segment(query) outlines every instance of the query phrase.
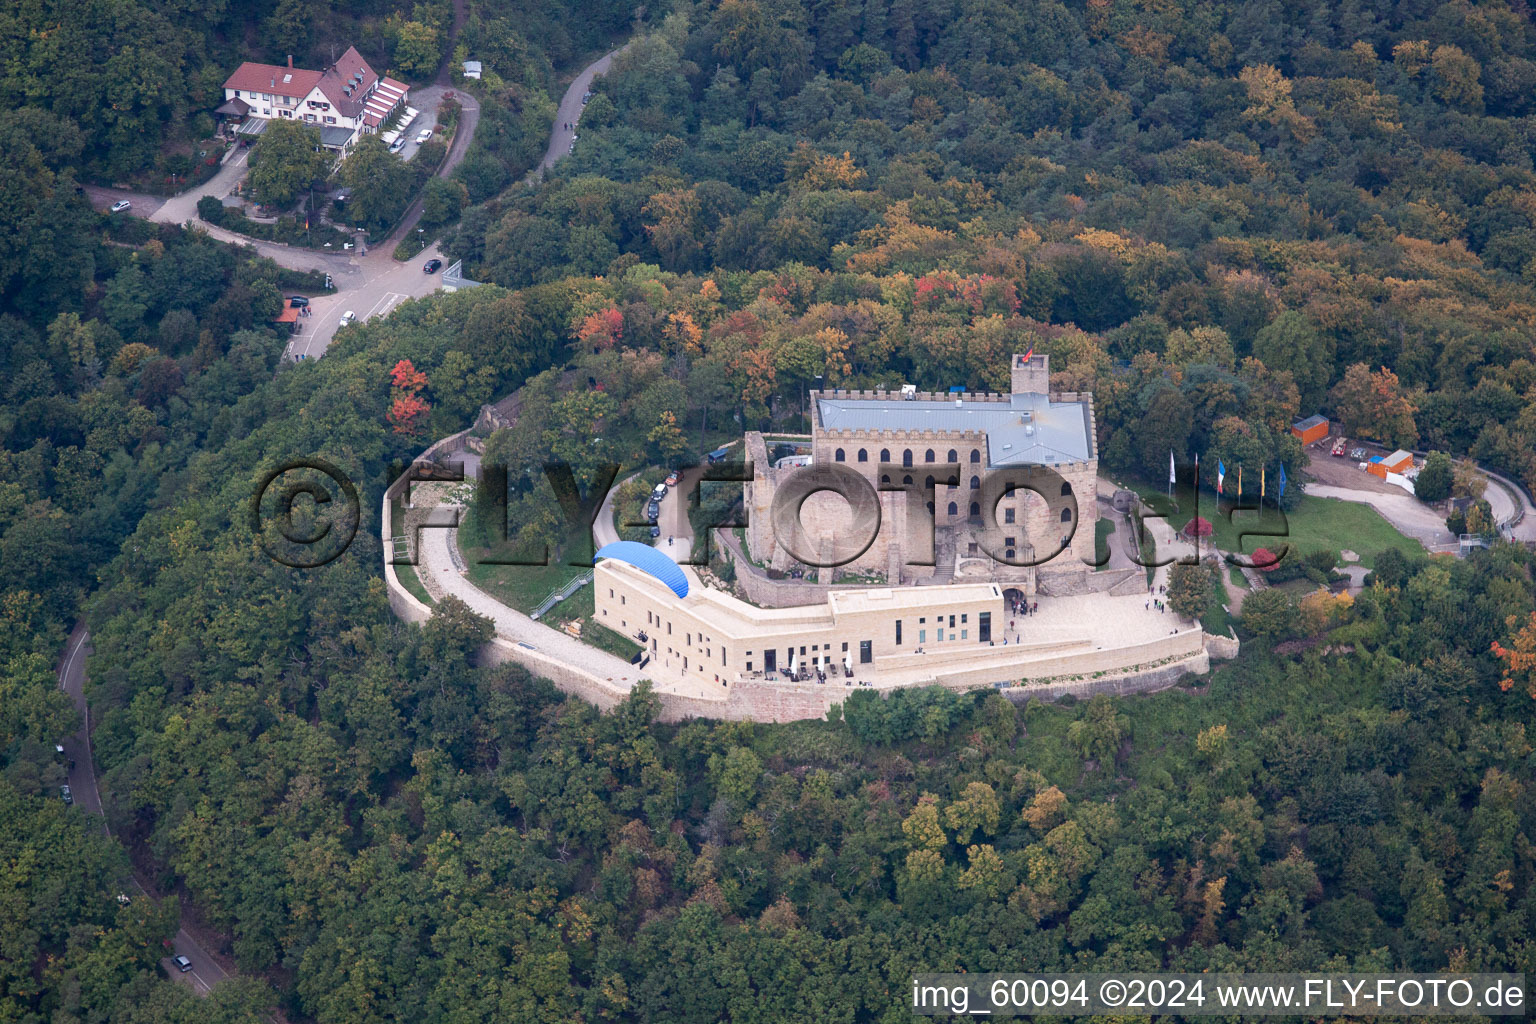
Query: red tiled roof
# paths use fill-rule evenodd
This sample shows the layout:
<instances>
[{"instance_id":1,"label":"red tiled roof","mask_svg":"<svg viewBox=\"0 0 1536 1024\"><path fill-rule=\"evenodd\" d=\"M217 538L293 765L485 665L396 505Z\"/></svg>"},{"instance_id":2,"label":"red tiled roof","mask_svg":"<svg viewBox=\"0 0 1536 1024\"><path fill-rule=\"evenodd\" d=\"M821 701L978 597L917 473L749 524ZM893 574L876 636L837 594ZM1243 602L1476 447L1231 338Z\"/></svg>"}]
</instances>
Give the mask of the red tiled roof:
<instances>
[{"instance_id":1,"label":"red tiled roof","mask_svg":"<svg viewBox=\"0 0 1536 1024\"><path fill-rule=\"evenodd\" d=\"M318 84L325 96L343 116L356 117L361 113L367 93L379 80L378 76L353 46L349 48L318 80Z\"/></svg>"},{"instance_id":2,"label":"red tiled roof","mask_svg":"<svg viewBox=\"0 0 1536 1024\"><path fill-rule=\"evenodd\" d=\"M302 99L322 80L321 72L274 65L245 62L224 82L224 88L249 92L272 93Z\"/></svg>"}]
</instances>

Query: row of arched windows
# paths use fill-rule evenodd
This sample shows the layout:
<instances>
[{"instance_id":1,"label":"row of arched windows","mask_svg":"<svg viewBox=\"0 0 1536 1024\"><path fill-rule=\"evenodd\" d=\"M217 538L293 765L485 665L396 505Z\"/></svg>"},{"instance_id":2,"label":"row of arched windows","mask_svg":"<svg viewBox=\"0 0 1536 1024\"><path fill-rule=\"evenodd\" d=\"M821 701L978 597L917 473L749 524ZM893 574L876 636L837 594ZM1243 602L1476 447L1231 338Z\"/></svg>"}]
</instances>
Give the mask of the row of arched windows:
<instances>
[{"instance_id":1,"label":"row of arched windows","mask_svg":"<svg viewBox=\"0 0 1536 1024\"><path fill-rule=\"evenodd\" d=\"M914 463L912 450L903 450L902 467L911 467ZM972 449L969 454L969 463L979 464L981 460L980 449ZM869 461L868 449L858 449L856 462L865 463ZM924 463L934 463L936 459L936 452L929 448L924 454ZM839 447L834 454L834 460L840 463L846 461L846 451ZM882 449L880 453L880 461L887 464L891 461L890 449ZM949 449L946 462L955 463L959 461L957 450Z\"/></svg>"},{"instance_id":2,"label":"row of arched windows","mask_svg":"<svg viewBox=\"0 0 1536 1024\"><path fill-rule=\"evenodd\" d=\"M1062 482L1060 490L1061 497L1072 494L1071 482ZM835 461L841 463L846 461L845 449L837 448L834 454ZM864 463L868 461L868 450L860 449L857 454L857 462ZM980 489L980 476L973 475L969 482L970 489ZM904 467L912 467L911 450L904 452ZM881 460L884 464L890 462L889 450L881 450ZM1006 489L1006 497L1014 497L1015 486L1011 484ZM931 475L926 478L926 485L931 488L935 486L935 478ZM973 450L971 462L979 462L979 452ZM926 462L933 462L933 451L928 450ZM954 463L956 453L951 449L949 462ZM908 484L912 483L911 476L906 476L903 481ZM889 475L884 475L882 481L889 484Z\"/></svg>"}]
</instances>

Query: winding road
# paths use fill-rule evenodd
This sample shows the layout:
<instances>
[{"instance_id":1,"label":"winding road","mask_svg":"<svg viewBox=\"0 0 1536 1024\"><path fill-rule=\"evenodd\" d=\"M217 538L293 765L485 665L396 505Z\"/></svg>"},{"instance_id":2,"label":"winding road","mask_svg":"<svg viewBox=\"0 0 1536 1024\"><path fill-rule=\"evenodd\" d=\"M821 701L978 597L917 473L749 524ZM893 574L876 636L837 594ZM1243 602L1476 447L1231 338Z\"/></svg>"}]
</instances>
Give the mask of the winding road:
<instances>
[{"instance_id":1,"label":"winding road","mask_svg":"<svg viewBox=\"0 0 1536 1024\"><path fill-rule=\"evenodd\" d=\"M446 259L437 244L427 248L414 260L399 264L393 257L394 247L418 225L423 205L420 196L411 204L394 233L348 256L253 239L207 223L197 216L197 200L205 195L227 196L245 174L249 150L237 146L212 179L169 198L97 186L85 186L92 205L103 211L122 198L133 203L127 214L155 222L191 225L221 241L248 246L286 269L330 273L336 292L312 298L311 316L299 320L299 331L286 349L289 360L312 359L323 356L347 311L359 322L387 314L403 302L430 294L440 288L439 277L421 272L427 259ZM529 176L536 179L569 152L575 133L563 125L579 121L583 97L594 78L606 72L622 46L583 68L562 97L544 158ZM460 124L447 157L436 175L445 178L463 161L477 127L481 108L476 98L460 89L453 97L461 104ZM433 110L446 97L449 65L445 63L433 84L415 91L411 100ZM456 25L462 20L456 7Z\"/></svg>"},{"instance_id":2,"label":"winding road","mask_svg":"<svg viewBox=\"0 0 1536 1024\"><path fill-rule=\"evenodd\" d=\"M577 125L584 105L582 98L589 89L594 79L607 73L615 57L631 44L627 44L609 52L582 70L571 83L560 101L545 156L529 175L529 180L539 179L562 158L570 153L577 134L574 128L566 129L565 124Z\"/></svg>"},{"instance_id":3,"label":"winding road","mask_svg":"<svg viewBox=\"0 0 1536 1024\"><path fill-rule=\"evenodd\" d=\"M57 669L58 686L69 696L82 716L81 729L61 741L69 764L68 780L75 805L98 819L104 834L113 837L102 807L90 742L90 710L84 695L85 663L91 652L89 634L81 622L76 626L67 643ZM199 940L181 926L171 942L171 954L160 961L169 978L188 984L200 995L208 995L213 985L230 977ZM170 959L177 955L186 956L192 962L192 970L185 972L178 971ZM135 878L133 883L140 899L154 899Z\"/></svg>"}]
</instances>

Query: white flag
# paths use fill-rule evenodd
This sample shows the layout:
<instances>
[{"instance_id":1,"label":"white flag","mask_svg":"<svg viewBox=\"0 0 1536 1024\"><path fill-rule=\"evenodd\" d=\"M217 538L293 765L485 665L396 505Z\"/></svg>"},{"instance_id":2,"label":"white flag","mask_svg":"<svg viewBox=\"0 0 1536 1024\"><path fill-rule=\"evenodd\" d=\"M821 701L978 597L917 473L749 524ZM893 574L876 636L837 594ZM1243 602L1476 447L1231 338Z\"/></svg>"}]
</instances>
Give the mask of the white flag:
<instances>
[{"instance_id":1,"label":"white flag","mask_svg":"<svg viewBox=\"0 0 1536 1024\"><path fill-rule=\"evenodd\" d=\"M1176 483L1176 478L1174 456L1173 450L1170 450L1170 462L1169 483L1171 484Z\"/></svg>"}]
</instances>

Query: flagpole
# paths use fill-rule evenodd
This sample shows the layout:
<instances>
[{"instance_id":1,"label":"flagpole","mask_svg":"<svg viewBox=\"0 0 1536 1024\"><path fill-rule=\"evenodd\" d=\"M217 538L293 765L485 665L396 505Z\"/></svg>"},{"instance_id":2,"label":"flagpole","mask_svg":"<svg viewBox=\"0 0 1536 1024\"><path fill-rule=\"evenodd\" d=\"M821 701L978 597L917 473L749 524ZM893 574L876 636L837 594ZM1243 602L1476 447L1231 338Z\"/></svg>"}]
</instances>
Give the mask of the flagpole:
<instances>
[{"instance_id":1,"label":"flagpole","mask_svg":"<svg viewBox=\"0 0 1536 1024\"><path fill-rule=\"evenodd\" d=\"M1196 451L1195 458L1194 508L1196 566L1200 561L1199 502L1200 484L1199 455Z\"/></svg>"}]
</instances>

